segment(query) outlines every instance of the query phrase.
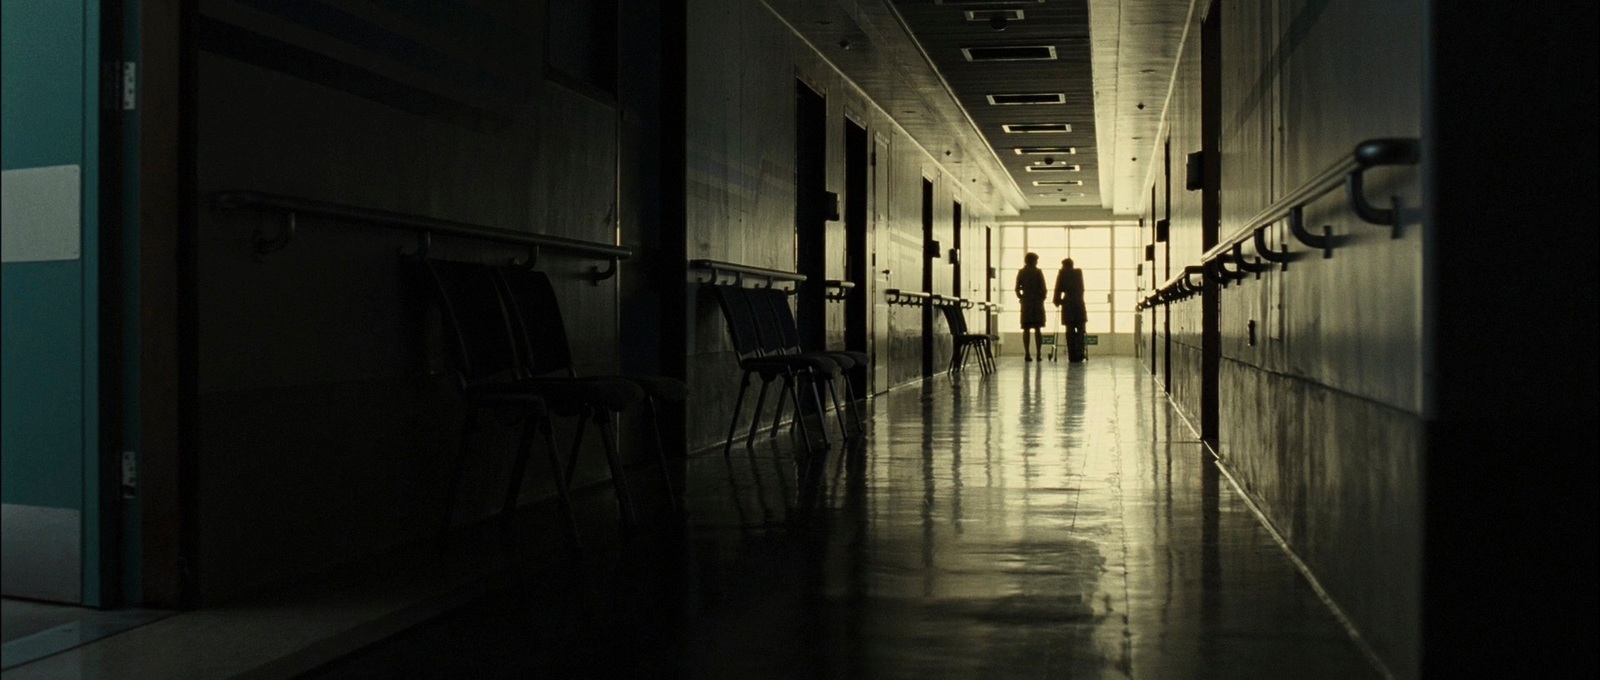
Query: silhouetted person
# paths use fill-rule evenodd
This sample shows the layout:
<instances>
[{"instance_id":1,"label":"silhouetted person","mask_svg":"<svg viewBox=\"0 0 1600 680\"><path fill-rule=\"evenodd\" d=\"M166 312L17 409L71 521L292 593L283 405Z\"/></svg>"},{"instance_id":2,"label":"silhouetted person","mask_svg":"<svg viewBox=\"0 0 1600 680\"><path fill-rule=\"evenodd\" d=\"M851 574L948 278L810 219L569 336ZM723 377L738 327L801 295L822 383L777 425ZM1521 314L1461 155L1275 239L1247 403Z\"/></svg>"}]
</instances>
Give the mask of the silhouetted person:
<instances>
[{"instance_id":1,"label":"silhouetted person","mask_svg":"<svg viewBox=\"0 0 1600 680\"><path fill-rule=\"evenodd\" d=\"M1035 253L1030 252L1025 255L1025 266L1017 273L1015 291L1021 303L1021 321L1026 361L1032 362L1034 351L1042 351L1042 328L1045 323L1044 303L1048 293L1045 280L1041 270L1037 266L1039 256ZM1033 343L1029 345L1029 333L1031 329Z\"/></svg>"},{"instance_id":2,"label":"silhouetted person","mask_svg":"<svg viewBox=\"0 0 1600 680\"><path fill-rule=\"evenodd\" d=\"M1055 284L1053 299L1054 304L1061 308L1062 325L1066 327L1069 361L1078 362L1086 360L1085 333L1087 319L1086 306L1084 298L1084 283L1082 270L1075 268L1072 259L1063 259Z\"/></svg>"}]
</instances>

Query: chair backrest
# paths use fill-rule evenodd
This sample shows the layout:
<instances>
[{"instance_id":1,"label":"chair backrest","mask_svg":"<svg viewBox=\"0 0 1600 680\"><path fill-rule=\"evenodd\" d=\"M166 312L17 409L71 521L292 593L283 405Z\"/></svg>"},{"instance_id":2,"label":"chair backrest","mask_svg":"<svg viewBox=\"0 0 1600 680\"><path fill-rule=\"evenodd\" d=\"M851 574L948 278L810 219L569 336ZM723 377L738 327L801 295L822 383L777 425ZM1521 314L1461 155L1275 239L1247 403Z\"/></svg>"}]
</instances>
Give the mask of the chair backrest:
<instances>
[{"instance_id":1,"label":"chair backrest","mask_svg":"<svg viewBox=\"0 0 1600 680\"><path fill-rule=\"evenodd\" d=\"M548 276L544 272L532 271L519 267L499 267L496 272L505 294L517 334L522 365L528 375L544 375L558 372L567 375L574 375L571 349L556 294Z\"/></svg>"},{"instance_id":2,"label":"chair backrest","mask_svg":"<svg viewBox=\"0 0 1600 680\"><path fill-rule=\"evenodd\" d=\"M801 352L801 339L789 300L789 294L782 290L767 288L749 290L753 302L766 305L766 311L776 326L778 350L785 353Z\"/></svg>"},{"instance_id":3,"label":"chair backrest","mask_svg":"<svg viewBox=\"0 0 1600 680\"><path fill-rule=\"evenodd\" d=\"M938 305L946 321L952 335L963 335L967 334L967 329L964 316L959 307L952 305Z\"/></svg>"},{"instance_id":4,"label":"chair backrest","mask_svg":"<svg viewBox=\"0 0 1600 680\"><path fill-rule=\"evenodd\" d=\"M447 338L455 354L456 362L464 384L513 377L519 368L518 357L508 317L500 293L494 270L488 266L435 260L423 260L423 266L429 275L441 309Z\"/></svg>"},{"instance_id":5,"label":"chair backrest","mask_svg":"<svg viewBox=\"0 0 1600 680\"><path fill-rule=\"evenodd\" d=\"M738 286L722 285L711 285L710 287L722 311L736 353L741 359L758 355L761 347L755 318L744 288Z\"/></svg>"},{"instance_id":6,"label":"chair backrest","mask_svg":"<svg viewBox=\"0 0 1600 680\"><path fill-rule=\"evenodd\" d=\"M742 289L745 295L755 322L761 353L765 355L770 355L787 353L781 325L772 305L768 300L771 293L782 295L782 291L774 291L770 289Z\"/></svg>"}]
</instances>

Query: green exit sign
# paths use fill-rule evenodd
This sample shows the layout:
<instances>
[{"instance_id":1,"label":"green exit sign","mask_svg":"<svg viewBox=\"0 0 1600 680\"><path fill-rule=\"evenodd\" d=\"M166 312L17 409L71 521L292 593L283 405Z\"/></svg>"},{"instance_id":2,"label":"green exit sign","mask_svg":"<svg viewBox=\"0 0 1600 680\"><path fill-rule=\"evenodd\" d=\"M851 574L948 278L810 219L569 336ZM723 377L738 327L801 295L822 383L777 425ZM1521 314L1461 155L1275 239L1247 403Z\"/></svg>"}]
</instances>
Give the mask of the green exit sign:
<instances>
[{"instance_id":1,"label":"green exit sign","mask_svg":"<svg viewBox=\"0 0 1600 680\"><path fill-rule=\"evenodd\" d=\"M1085 335L1085 345L1098 345L1098 335Z\"/></svg>"}]
</instances>

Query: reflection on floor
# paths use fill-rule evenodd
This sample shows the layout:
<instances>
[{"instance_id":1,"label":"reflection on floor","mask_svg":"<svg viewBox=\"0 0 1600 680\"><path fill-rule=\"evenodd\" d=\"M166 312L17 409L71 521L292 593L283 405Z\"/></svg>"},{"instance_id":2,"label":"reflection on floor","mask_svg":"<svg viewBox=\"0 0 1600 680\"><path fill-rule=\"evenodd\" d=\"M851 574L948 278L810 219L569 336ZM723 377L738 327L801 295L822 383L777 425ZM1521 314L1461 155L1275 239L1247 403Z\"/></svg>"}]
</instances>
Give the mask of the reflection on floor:
<instances>
[{"instance_id":1,"label":"reflection on floor","mask_svg":"<svg viewBox=\"0 0 1600 680\"><path fill-rule=\"evenodd\" d=\"M68 605L4 598L0 602L0 669L10 669L70 649L94 642L169 616L172 612L139 609L104 610Z\"/></svg>"},{"instance_id":2,"label":"reflection on floor","mask_svg":"<svg viewBox=\"0 0 1600 680\"><path fill-rule=\"evenodd\" d=\"M1323 604L1203 453L1191 430L1177 418L1157 385L1130 359L1106 357L1081 365L1010 362L993 377L931 380L878 398L869 436L851 450L823 457L798 454L782 436L724 459L719 451L690 458L684 471L686 523L652 525L631 540L591 543L583 559L549 561L514 585L310 673L315 678L573 677L762 678L1363 678L1377 675Z\"/></svg>"}]
</instances>

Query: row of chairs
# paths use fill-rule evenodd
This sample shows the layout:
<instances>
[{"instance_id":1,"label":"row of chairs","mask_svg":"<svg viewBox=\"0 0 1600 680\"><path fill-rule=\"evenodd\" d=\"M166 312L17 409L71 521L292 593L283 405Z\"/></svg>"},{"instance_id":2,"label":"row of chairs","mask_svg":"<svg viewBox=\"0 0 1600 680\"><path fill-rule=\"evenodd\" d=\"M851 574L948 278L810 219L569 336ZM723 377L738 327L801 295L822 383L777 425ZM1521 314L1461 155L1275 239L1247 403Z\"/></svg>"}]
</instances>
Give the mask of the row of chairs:
<instances>
[{"instance_id":1,"label":"row of chairs","mask_svg":"<svg viewBox=\"0 0 1600 680\"><path fill-rule=\"evenodd\" d=\"M824 387L832 401L842 440L851 438L835 384L843 376L846 401L855 422L857 436L863 431L862 420L848 376L857 367L867 367L870 359L864 351L808 351L803 348L786 292L773 288L746 288L736 285L709 285L722 311L743 376L724 448L725 455L731 452L744 401L753 376L760 376L762 382L745 441L746 448L752 447L769 387L776 379L783 379L773 417L770 435L775 437L779 429L786 399L795 405L795 413L790 430L798 426L807 451L813 447L801 404L801 386L803 382L818 417L822 444L831 447L821 394Z\"/></svg>"},{"instance_id":2,"label":"row of chairs","mask_svg":"<svg viewBox=\"0 0 1600 680\"><path fill-rule=\"evenodd\" d=\"M508 520L514 510L534 439L543 436L562 511L574 542L578 532L568 493L588 422L593 422L600 432L624 526L631 528L638 524L612 428L616 414L642 403L646 408L655 437L655 446L669 503L677 507L657 420L657 401L683 401L686 390L682 381L658 376L578 376L573 367L571 350L555 293L547 274L523 268L431 260L418 260L434 290L455 364L456 382L466 406L458 453L452 465L446 491L443 532L449 533L469 440L483 410L510 410L519 417L522 431L502 509L502 519ZM576 429L565 466L561 460L552 427L552 416L577 418Z\"/></svg>"},{"instance_id":3,"label":"row of chairs","mask_svg":"<svg viewBox=\"0 0 1600 680\"><path fill-rule=\"evenodd\" d=\"M938 304L937 306L943 314L952 336L954 348L950 362L947 367L947 374L952 374L965 366L970 357L977 359L981 372L986 375L995 370L997 366L993 350L994 343L998 341L998 336L993 334L971 332L967 326L965 316L956 304Z\"/></svg>"}]
</instances>

